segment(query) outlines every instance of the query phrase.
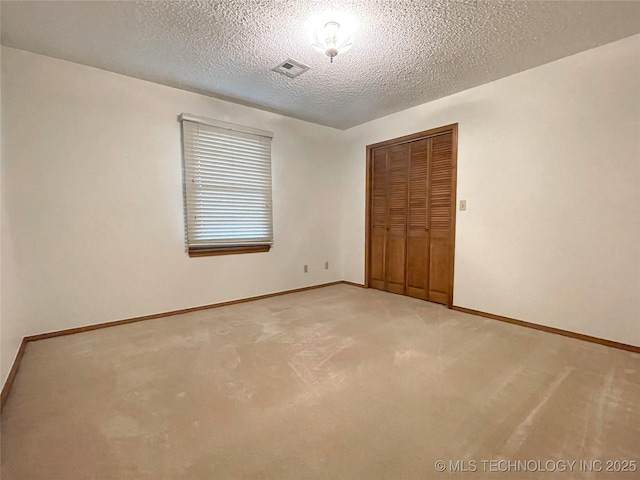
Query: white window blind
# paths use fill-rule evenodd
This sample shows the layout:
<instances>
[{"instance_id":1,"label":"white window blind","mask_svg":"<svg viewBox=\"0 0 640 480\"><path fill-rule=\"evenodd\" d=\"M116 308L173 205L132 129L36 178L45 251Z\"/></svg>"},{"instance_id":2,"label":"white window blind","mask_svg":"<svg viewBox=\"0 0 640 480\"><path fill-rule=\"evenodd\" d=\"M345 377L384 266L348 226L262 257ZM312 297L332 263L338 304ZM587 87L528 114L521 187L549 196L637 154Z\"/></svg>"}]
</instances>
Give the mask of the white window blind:
<instances>
[{"instance_id":1,"label":"white window blind","mask_svg":"<svg viewBox=\"0 0 640 480\"><path fill-rule=\"evenodd\" d=\"M271 169L271 144L272 134L268 132L184 114L180 118L182 125L185 209L188 251L223 249L269 245L273 244Z\"/></svg>"}]
</instances>

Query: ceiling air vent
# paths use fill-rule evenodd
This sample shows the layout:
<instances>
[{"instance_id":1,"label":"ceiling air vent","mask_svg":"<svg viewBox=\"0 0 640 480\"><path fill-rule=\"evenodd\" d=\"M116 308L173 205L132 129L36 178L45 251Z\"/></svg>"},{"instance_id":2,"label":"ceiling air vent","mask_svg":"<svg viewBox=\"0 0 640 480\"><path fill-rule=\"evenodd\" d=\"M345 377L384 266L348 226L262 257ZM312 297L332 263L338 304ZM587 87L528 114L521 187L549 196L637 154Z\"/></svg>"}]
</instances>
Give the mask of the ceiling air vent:
<instances>
[{"instance_id":1,"label":"ceiling air vent","mask_svg":"<svg viewBox=\"0 0 640 480\"><path fill-rule=\"evenodd\" d=\"M288 59L272 69L274 71L285 75L291 78L294 78L305 72L310 69L310 67L299 62L289 58Z\"/></svg>"}]
</instances>

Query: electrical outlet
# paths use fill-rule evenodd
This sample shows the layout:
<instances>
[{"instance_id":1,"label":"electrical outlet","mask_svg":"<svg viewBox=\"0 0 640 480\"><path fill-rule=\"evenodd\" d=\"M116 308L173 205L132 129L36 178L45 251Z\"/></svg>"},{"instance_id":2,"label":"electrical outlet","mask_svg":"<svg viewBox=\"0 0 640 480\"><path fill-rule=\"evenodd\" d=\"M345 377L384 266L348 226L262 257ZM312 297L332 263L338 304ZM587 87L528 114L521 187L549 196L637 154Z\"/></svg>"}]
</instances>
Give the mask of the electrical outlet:
<instances>
[{"instance_id":1,"label":"electrical outlet","mask_svg":"<svg viewBox=\"0 0 640 480\"><path fill-rule=\"evenodd\" d=\"M329 269L329 262L327 261L326 260L324 268L327 269Z\"/></svg>"},{"instance_id":2,"label":"electrical outlet","mask_svg":"<svg viewBox=\"0 0 640 480\"><path fill-rule=\"evenodd\" d=\"M459 210L462 211L466 211L467 204L466 200L460 200L459 205Z\"/></svg>"},{"instance_id":3,"label":"electrical outlet","mask_svg":"<svg viewBox=\"0 0 640 480\"><path fill-rule=\"evenodd\" d=\"M304 273L308 273L308 265L304 265L303 271L304 269Z\"/></svg>"}]
</instances>

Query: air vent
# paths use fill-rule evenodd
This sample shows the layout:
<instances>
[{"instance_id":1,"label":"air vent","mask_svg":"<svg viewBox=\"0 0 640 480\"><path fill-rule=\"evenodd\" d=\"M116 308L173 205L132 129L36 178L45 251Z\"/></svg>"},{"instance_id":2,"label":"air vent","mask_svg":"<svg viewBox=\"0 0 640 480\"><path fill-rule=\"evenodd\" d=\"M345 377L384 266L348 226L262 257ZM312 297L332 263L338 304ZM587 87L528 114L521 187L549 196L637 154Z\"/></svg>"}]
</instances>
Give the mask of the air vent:
<instances>
[{"instance_id":1,"label":"air vent","mask_svg":"<svg viewBox=\"0 0 640 480\"><path fill-rule=\"evenodd\" d=\"M305 72L310 69L310 67L299 62L289 58L271 70L285 75L291 78L294 78Z\"/></svg>"}]
</instances>

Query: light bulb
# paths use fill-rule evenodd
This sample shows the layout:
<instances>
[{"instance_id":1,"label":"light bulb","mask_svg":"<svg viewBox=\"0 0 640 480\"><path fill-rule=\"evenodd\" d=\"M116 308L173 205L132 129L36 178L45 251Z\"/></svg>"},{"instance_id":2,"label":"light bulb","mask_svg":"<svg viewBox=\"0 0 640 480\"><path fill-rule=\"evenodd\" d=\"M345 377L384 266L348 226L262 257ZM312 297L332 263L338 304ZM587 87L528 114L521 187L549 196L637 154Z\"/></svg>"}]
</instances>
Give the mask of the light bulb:
<instances>
[{"instance_id":1,"label":"light bulb","mask_svg":"<svg viewBox=\"0 0 640 480\"><path fill-rule=\"evenodd\" d=\"M310 34L312 46L318 51L330 57L332 63L334 57L349 50L353 44L354 34L352 28L345 28L345 23L344 25L333 19L327 20L323 20L321 24L316 20L315 26L312 27Z\"/></svg>"}]
</instances>

